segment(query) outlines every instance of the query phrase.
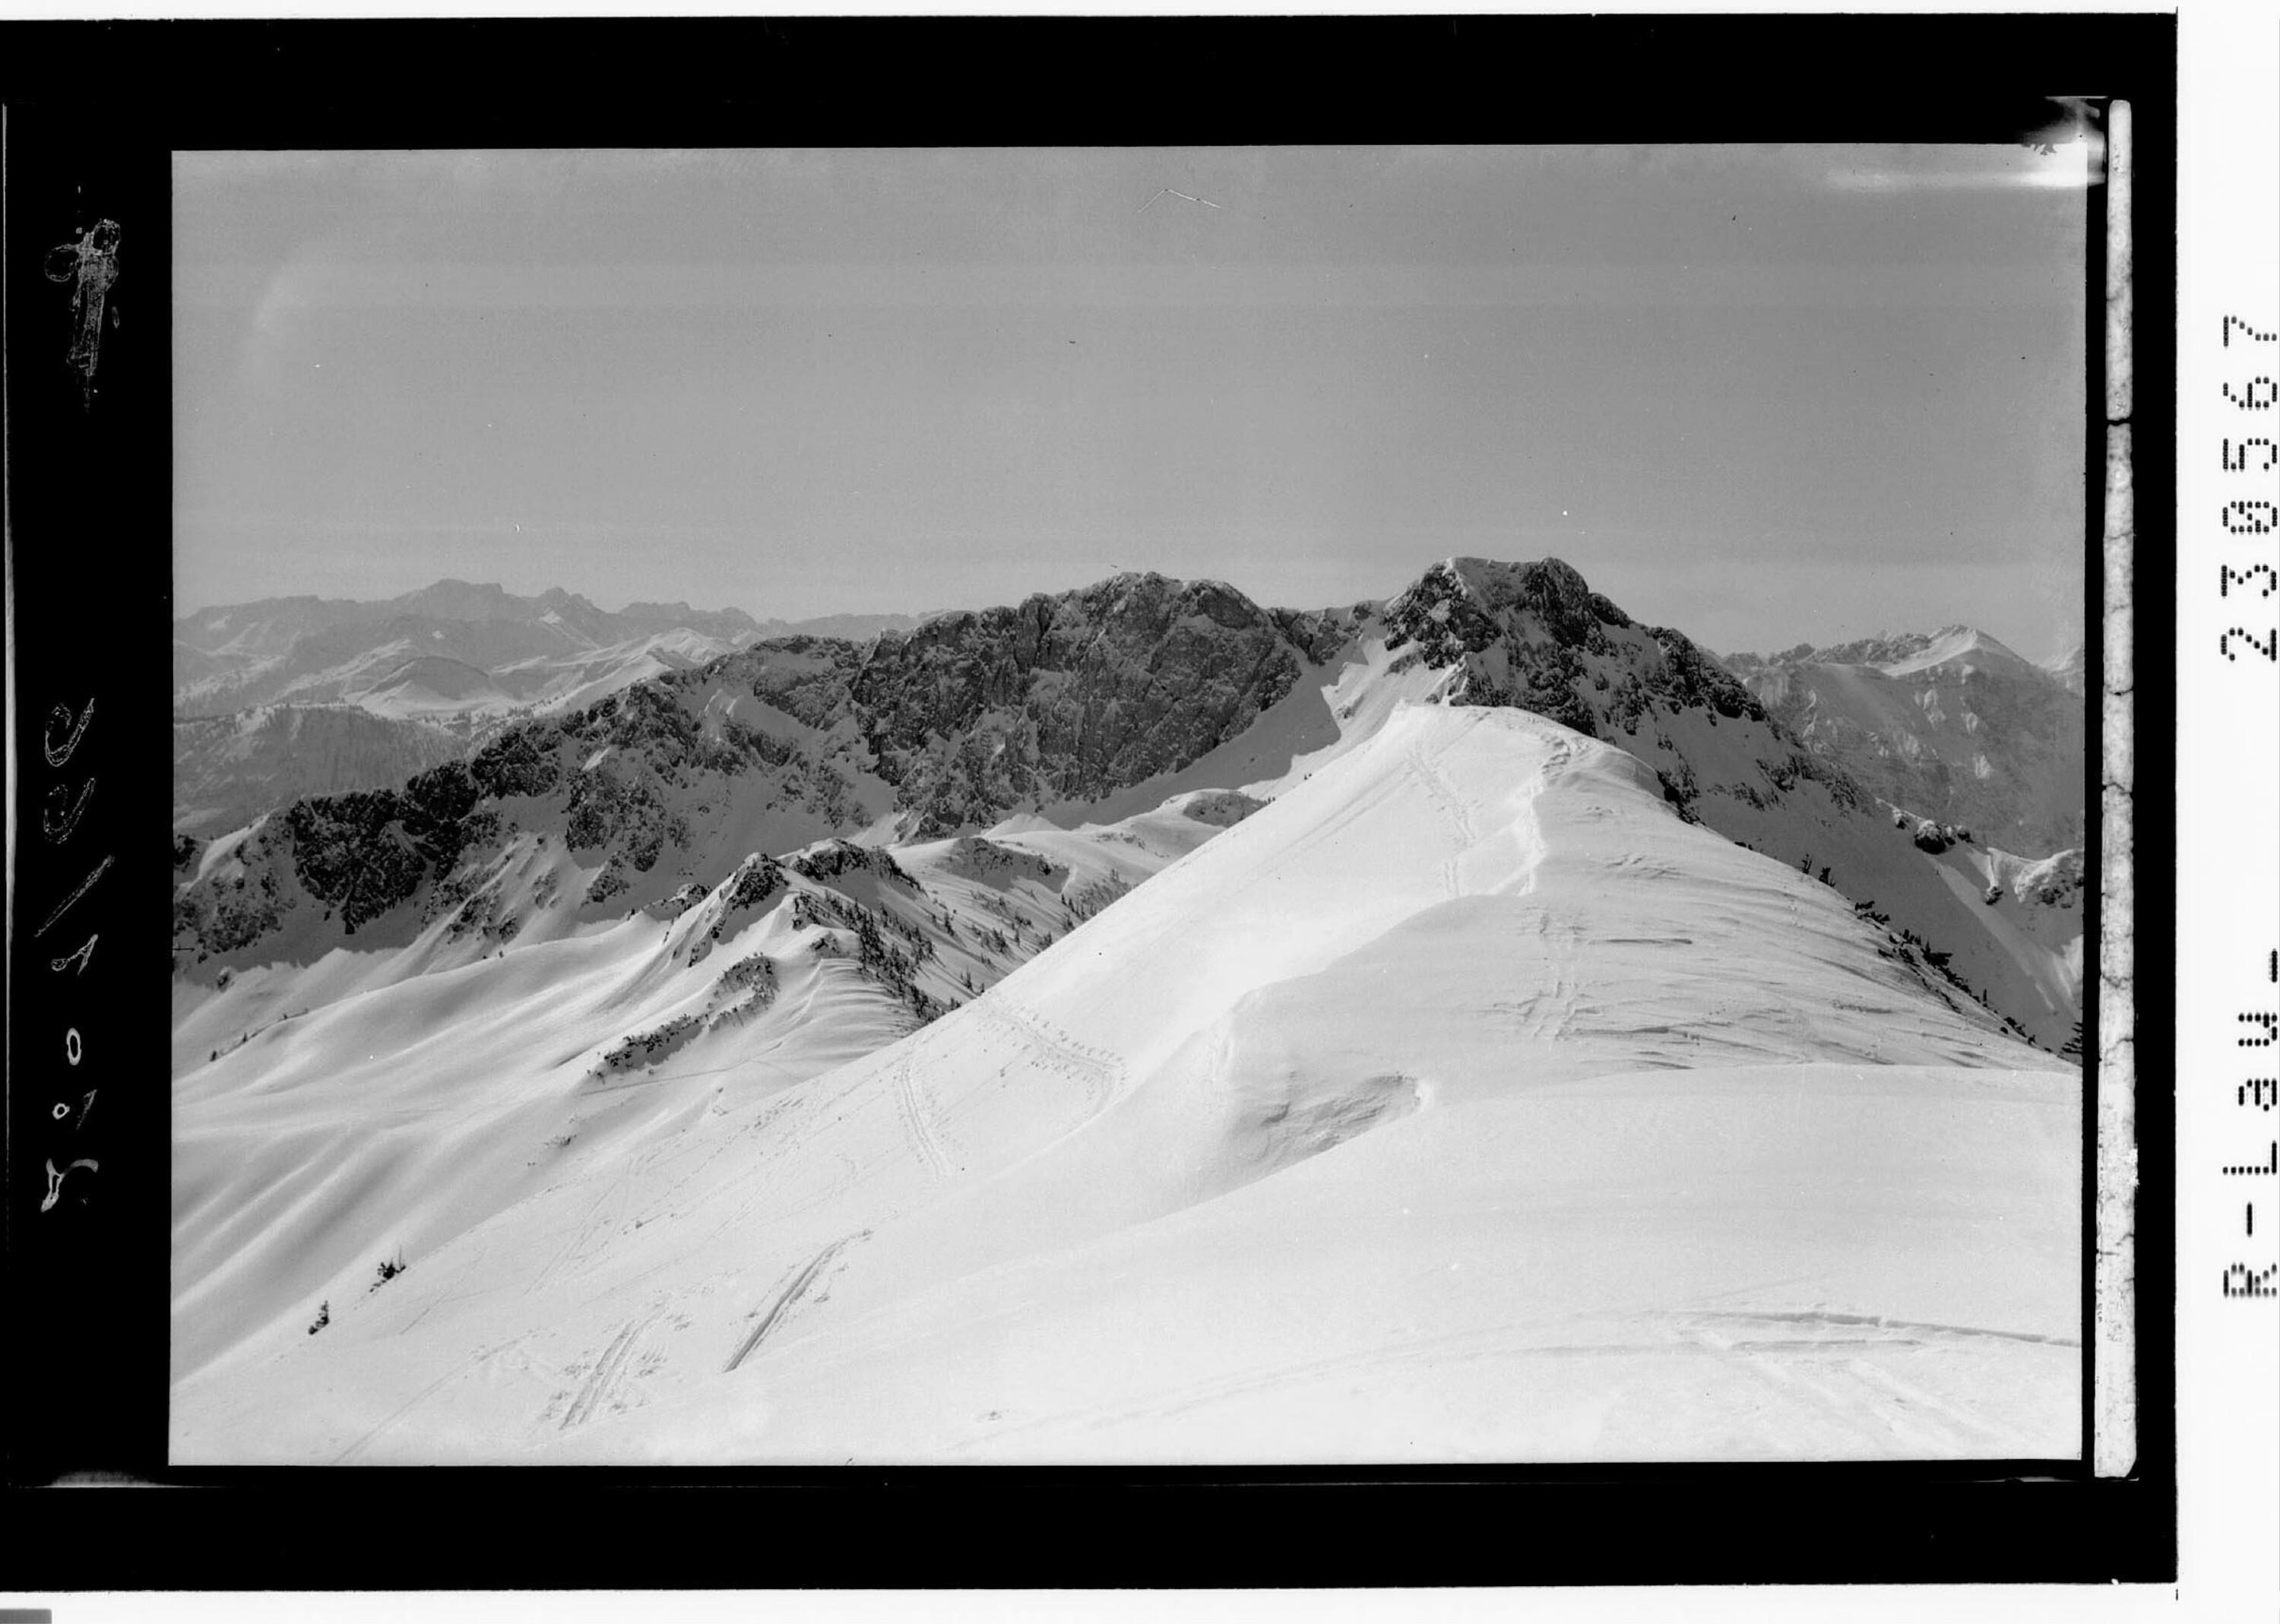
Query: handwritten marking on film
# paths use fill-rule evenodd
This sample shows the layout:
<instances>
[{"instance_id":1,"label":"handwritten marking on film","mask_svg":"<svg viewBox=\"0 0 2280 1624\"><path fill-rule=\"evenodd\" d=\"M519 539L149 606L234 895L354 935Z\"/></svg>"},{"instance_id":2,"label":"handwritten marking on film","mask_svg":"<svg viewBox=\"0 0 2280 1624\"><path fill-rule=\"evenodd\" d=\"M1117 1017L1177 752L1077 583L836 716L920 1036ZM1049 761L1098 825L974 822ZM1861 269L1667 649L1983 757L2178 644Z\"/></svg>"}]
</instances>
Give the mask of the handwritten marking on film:
<instances>
[{"instance_id":1,"label":"handwritten marking on film","mask_svg":"<svg viewBox=\"0 0 2280 1624\"><path fill-rule=\"evenodd\" d=\"M121 232L118 223L105 218L74 241L58 245L50 251L43 269L49 281L72 286L72 341L65 359L81 374L83 408L90 408L110 289L119 277L119 248ZM111 326L115 331L120 321L116 305L108 307Z\"/></svg>"}]
</instances>

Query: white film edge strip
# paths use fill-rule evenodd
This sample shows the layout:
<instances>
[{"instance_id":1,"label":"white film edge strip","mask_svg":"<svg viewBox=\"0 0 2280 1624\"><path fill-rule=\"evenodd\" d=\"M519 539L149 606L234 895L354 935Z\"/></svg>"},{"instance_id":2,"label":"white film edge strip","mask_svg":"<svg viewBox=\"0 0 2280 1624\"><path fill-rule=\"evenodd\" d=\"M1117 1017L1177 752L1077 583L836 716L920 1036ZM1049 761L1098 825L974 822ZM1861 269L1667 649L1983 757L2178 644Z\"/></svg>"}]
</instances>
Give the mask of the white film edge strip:
<instances>
[{"instance_id":1,"label":"white film edge strip","mask_svg":"<svg viewBox=\"0 0 2280 1624\"><path fill-rule=\"evenodd\" d=\"M2186 9L2179 30L2177 393L2178 529L2174 559L2146 556L2144 569L2176 572L2176 714L2140 716L2146 727L2174 727L2176 784L2146 784L2146 796L2176 795L2176 848L2140 852L2139 865L2174 864L2177 887L2175 920L2144 920L2138 979L2176 976L2176 1033L2143 1033L2149 1082L2158 1044L2175 1043L2177 1446L2181 1577L2187 1597L2224 1593L2241 1605L2235 1616L2268 1616L2280 1582L2280 1048L2270 1042L2280 1008L2280 15L2263 4L2227 14ZM2107 611L2107 781L2113 781L2114 610ZM2105 1271L2107 1165L2101 1163L2100 1270ZM2100 957L2125 931L2105 920ZM2097 1464L2105 1470L2107 1441L2100 1427Z\"/></svg>"},{"instance_id":2,"label":"white film edge strip","mask_svg":"<svg viewBox=\"0 0 2280 1624\"><path fill-rule=\"evenodd\" d=\"M2136 535L2131 453L2132 352L2132 114L2129 104L2116 101L2108 109L2107 137L2107 228L2106 248L2106 507L2104 534L2099 927L2097 942L2097 1198L2094 1292L2096 1349L2092 1404L2092 1461L2099 1475L2125 1475L2136 1460L2134 1289L2137 1168L2134 1008L2130 978L2133 940L2132 801L2133 658L2130 611Z\"/></svg>"}]
</instances>

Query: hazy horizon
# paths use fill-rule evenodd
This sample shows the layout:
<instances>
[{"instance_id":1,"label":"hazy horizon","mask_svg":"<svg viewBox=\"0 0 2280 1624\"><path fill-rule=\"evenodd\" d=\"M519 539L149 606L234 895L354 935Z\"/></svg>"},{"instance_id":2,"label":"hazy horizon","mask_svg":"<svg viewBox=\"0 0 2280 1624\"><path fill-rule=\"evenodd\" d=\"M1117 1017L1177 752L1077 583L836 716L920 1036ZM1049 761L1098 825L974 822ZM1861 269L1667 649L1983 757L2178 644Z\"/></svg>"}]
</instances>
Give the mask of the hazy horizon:
<instances>
[{"instance_id":1,"label":"hazy horizon","mask_svg":"<svg viewBox=\"0 0 2280 1624\"><path fill-rule=\"evenodd\" d=\"M1263 604L1305 609L1387 596L1441 557L1561 558L1629 612L1731 652L1972 623L2032 658L2052 658L2083 636L2084 160L2069 145L2049 156L2014 148L1335 149L177 155L174 165L175 615L281 596L386 599L446 578L576 592L605 608L674 600L782 620L984 607L1136 570L1224 580Z\"/></svg>"},{"instance_id":2,"label":"hazy horizon","mask_svg":"<svg viewBox=\"0 0 2280 1624\"><path fill-rule=\"evenodd\" d=\"M774 620L796 622L865 616L897 616L919 620L947 613L1014 606L1030 594L988 602L931 604L921 607L900 607L890 604L840 610L822 610L810 615L774 615L758 611L746 604L699 602L676 597L638 597L616 600L558 582L527 588L495 580L473 581L463 577L445 576L421 582L383 598L350 601L384 602L450 582L478 588L497 587L510 596L529 599L556 589L582 598L608 613L621 613L634 604L678 604L697 614L740 610L763 624ZM1282 601L1261 596L1244 589L1243 583L1210 576L1180 577L1188 580L1213 580L1232 587L1264 608L1303 611L1348 607L1359 602L1383 602L1412 582L1437 560L1429 559L1398 586L1385 592L1360 594L1352 597L1334 597L1317 602ZM1812 639L1816 647L1878 636L1914 633L1932 634L1950 625L1963 624L1993 635L1990 627L1964 617L1915 624L1880 625L1836 639ZM335 596L313 593L271 593L264 599L243 600L237 604L213 604L174 611L177 620L264 601ZM1744 653L1770 655L1787 650L1806 639L1762 645L1715 643L1696 639L1721 655ZM2083 640L2079 631L2073 642L2039 655L2007 643L2018 653L2046 661L2066 655ZM1090 587L1113 576L1033 589L1050 596ZM1653 616L1633 616L1660 625ZM1616 598L1617 605L1629 612L1629 605ZM1693 634L1680 623L1675 628ZM1601 589L1586 576L1594 590Z\"/></svg>"}]
</instances>

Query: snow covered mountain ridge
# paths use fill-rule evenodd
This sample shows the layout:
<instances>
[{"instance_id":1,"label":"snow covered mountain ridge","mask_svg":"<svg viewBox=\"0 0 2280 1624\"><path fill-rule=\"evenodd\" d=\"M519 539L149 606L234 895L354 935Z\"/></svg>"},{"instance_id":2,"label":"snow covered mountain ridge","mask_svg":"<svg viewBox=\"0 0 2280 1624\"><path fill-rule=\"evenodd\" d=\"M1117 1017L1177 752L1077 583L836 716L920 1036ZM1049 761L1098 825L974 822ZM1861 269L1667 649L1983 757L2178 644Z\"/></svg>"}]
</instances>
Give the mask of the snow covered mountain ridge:
<instances>
[{"instance_id":1,"label":"snow covered mountain ridge","mask_svg":"<svg viewBox=\"0 0 2280 1624\"><path fill-rule=\"evenodd\" d=\"M1267 797L1368 736L1401 702L1529 710L1621 746L1645 762L1679 814L1824 879L1952 964L1963 987L2054 1048L2078 1015L2079 971L2068 969L2066 914L2024 913L2017 897L1984 898L1996 858L1959 850L1937 865L1893 830L1883 805L1832 759L1807 750L1745 686L1676 629L1638 625L1558 559L1517 565L1465 558L1438 564L1384 604L1306 612L1263 610L1225 584L1134 574L1007 607L950 614L863 643L805 635L766 640L697 668L664 673L576 712L513 725L473 755L389 791L303 801L203 858L176 900L176 972L196 977L363 943L405 944L444 917L495 930L577 931L660 900L684 884L715 885L745 856L844 834L882 843L984 827L1009 816L1042 816L1062 827L1129 815L1178 790L1230 789ZM509 879L535 864L551 878L502 912Z\"/></svg>"},{"instance_id":2,"label":"snow covered mountain ridge","mask_svg":"<svg viewBox=\"0 0 2280 1624\"><path fill-rule=\"evenodd\" d=\"M1563 604L1452 568L1409 606L1421 627L1479 614L1547 635L1530 655L1437 640L1438 668L1371 632L1216 748L1267 756L1281 786L1264 806L1195 790L1137 820L751 862L659 910L324 1003L208 1059L208 1033L241 1014L264 974L186 999L178 1055L173 1458L179 1461L1389 1461L2067 1456L2080 1447L2079 1074L2022 1043L1828 883L1676 816L1664 778L1632 752L1516 706L1439 704L1454 681L1520 681L1559 644ZM1063 927L981 995L863 1055L807 1008L881 1009L858 940L931 944L913 974L936 977L992 917L1025 939ZM1127 851L1153 877L1075 924L1036 912ZM1636 647L1602 620L1606 654L1576 643L1593 722L1620 733L1629 704L1591 687ZM1646 688L1639 729L1714 730ZM1722 717L1714 733L1762 749L1761 724ZM672 1046L734 1000L751 1013Z\"/></svg>"},{"instance_id":3,"label":"snow covered mountain ridge","mask_svg":"<svg viewBox=\"0 0 2280 1624\"><path fill-rule=\"evenodd\" d=\"M776 637L502 729L470 754L380 789L304 798L181 859L174 913L173 1453L178 1461L1346 1461L2067 1456L2080 1446L2080 1073L2057 1052L2076 1026L2083 966L2080 853L2024 859L1884 803L1680 631L1639 624L1563 563L1450 558L1380 605L1268 611L1222 584L1136 574L866 638Z\"/></svg>"}]
</instances>

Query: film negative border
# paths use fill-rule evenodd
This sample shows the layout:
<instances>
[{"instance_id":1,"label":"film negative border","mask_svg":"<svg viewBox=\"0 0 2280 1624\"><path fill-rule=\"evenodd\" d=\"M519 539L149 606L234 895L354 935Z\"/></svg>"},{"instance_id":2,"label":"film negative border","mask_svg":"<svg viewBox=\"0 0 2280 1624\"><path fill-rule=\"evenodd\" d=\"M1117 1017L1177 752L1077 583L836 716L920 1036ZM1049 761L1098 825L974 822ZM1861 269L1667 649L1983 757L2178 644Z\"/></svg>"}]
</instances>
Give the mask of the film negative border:
<instances>
[{"instance_id":1,"label":"film negative border","mask_svg":"<svg viewBox=\"0 0 2280 1624\"><path fill-rule=\"evenodd\" d=\"M31 481L12 498L12 798L19 835L38 841L51 790L98 781L65 848L118 855L69 917L101 937L76 970L12 953L10 1293L19 1400L8 1440L12 1483L118 1474L186 1490L113 1502L96 1518L41 1489L11 1496L35 1582L274 1587L755 1582L748 1541L691 1538L770 1520L777 1582L830 1582L831 1528L885 1513L906 1534L898 1583L1313 1583L2161 1577L2175 1574L2171 1249L2163 1192L2172 1085L2155 1051L2171 1010L2160 986L2133 987L2130 1100L2140 1173L2130 1305L2136 1438L2125 1476L2023 1474L2022 1462L1938 1468L1447 1469L1356 1483L1352 1474L1064 1473L280 1473L171 1474L164 1464L166 1240L164 979L157 953L157 822L166 717L139 654L90 649L65 608L95 582L136 605L114 643L163 647L169 417L159 302L136 289L164 285L166 157L173 146L798 143L1060 141L1908 139L1924 133L1927 85L2039 107L2018 88L2130 92L2137 163L2130 206L2138 243L2169 242L2175 216L2175 19L2109 17L1328 20L1324 26L1137 19L1132 27L1025 25L223 25L11 31L16 61L0 75L8 117L12 480ZM2134 708L2161 712L2172 584L2131 561L2168 556L2166 392L2138 390L2127 507L2136 523L2106 572L2109 635L2134 663ZM604 1520L614 1536L519 1556L448 1513L384 1567L333 1563L302 1532L399 1523L411 1500L446 1512L511 1493L536 1516ZM81 1120L112 1134L45 1215L43 1163L65 1081L116 1063L124 1129L110 1127L102 1093ZM71 289L46 278L48 254L118 224L93 381L72 364ZM1456 1551L1403 1538L1321 1542L1321 1518L1415 1535L1454 1513L1529 1535ZM54 864L11 880L16 944L82 877ZM96 708L65 774L46 766L38 729L64 704L74 721ZM14 355L36 321L58 335L35 417ZM1058 1531L1044 1551L1013 1556L976 1531L1014 1519ZM2133 262L2136 309L2165 311L2174 283L2157 254ZM1783 65L1799 53L1857 67L1822 90L1796 89ZM2146 868L2133 876L2138 918L2168 919L2173 880ZM502 99L538 59L612 64L612 83L580 68ZM2134 370L2167 375L2164 323L2138 322ZM2157 730L2134 743L2132 789L2172 770ZM1202 112L1170 128L1161 86L1176 67ZM1043 61L1119 60L1127 90L1077 72L1033 71ZM2092 404L2089 479L2106 509L2106 414ZM62 1217L77 1239L42 1251L35 1220ZM1545 59L1598 65L1558 86L1539 83ZM2156 839L2156 818L2138 800L2131 834ZM1359 73L1383 96L1329 96ZM402 99L412 81L434 91L425 112Z\"/></svg>"}]
</instances>

